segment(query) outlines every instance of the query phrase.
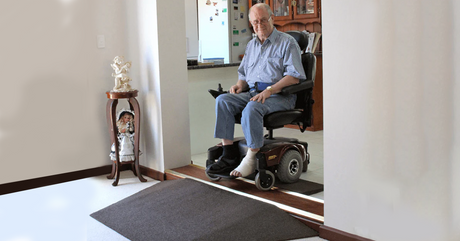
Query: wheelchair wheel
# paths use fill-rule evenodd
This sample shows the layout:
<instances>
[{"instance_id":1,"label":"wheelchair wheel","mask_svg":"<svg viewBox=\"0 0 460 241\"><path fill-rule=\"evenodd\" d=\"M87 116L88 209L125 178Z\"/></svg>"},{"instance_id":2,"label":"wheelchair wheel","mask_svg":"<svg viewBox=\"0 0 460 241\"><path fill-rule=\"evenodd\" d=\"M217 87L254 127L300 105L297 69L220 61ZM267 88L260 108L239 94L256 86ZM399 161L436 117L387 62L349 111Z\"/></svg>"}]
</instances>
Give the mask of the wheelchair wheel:
<instances>
[{"instance_id":1,"label":"wheelchair wheel","mask_svg":"<svg viewBox=\"0 0 460 241\"><path fill-rule=\"evenodd\" d=\"M308 170L308 166L310 162L310 155L307 151L306 156L306 158L303 163L303 167L302 172L307 172Z\"/></svg>"},{"instance_id":2,"label":"wheelchair wheel","mask_svg":"<svg viewBox=\"0 0 460 241\"><path fill-rule=\"evenodd\" d=\"M266 177L263 181L260 175L260 171L255 177L255 184L258 189L264 191L270 190L274 185L275 183L275 178L274 174L270 171L266 170Z\"/></svg>"},{"instance_id":3,"label":"wheelchair wheel","mask_svg":"<svg viewBox=\"0 0 460 241\"><path fill-rule=\"evenodd\" d=\"M282 157L277 169L277 175L280 180L284 183L293 183L299 180L301 174L303 169L303 161L299 152L295 150L288 150Z\"/></svg>"}]
</instances>

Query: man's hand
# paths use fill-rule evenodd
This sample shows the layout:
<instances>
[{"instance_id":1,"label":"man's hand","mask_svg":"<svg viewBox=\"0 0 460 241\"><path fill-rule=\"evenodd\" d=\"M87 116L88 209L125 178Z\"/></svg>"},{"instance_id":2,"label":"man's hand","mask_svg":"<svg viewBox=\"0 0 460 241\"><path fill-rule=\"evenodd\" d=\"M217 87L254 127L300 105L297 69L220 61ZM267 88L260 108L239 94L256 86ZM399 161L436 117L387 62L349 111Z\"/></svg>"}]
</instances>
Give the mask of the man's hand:
<instances>
[{"instance_id":1,"label":"man's hand","mask_svg":"<svg viewBox=\"0 0 460 241\"><path fill-rule=\"evenodd\" d=\"M254 101L255 101L264 103L266 99L267 99L271 96L272 92L271 91L266 89L266 90L263 91L256 95L249 100Z\"/></svg>"},{"instance_id":2,"label":"man's hand","mask_svg":"<svg viewBox=\"0 0 460 241\"><path fill-rule=\"evenodd\" d=\"M238 94L242 92L243 91L248 88L248 83L247 85L246 81L242 80L238 80L238 82L234 85L230 87L229 92L229 93L234 94Z\"/></svg>"},{"instance_id":3,"label":"man's hand","mask_svg":"<svg viewBox=\"0 0 460 241\"><path fill-rule=\"evenodd\" d=\"M260 93L251 98L250 100L264 103L266 99L270 97L272 94L276 94L280 92L282 88L286 87L287 86L299 83L299 79L296 78L288 75L284 77L279 81L275 84L271 86L270 90L266 89Z\"/></svg>"},{"instance_id":4,"label":"man's hand","mask_svg":"<svg viewBox=\"0 0 460 241\"><path fill-rule=\"evenodd\" d=\"M229 92L229 93L233 94L237 94L242 92L243 88L241 86L237 85L234 85L230 87Z\"/></svg>"}]
</instances>

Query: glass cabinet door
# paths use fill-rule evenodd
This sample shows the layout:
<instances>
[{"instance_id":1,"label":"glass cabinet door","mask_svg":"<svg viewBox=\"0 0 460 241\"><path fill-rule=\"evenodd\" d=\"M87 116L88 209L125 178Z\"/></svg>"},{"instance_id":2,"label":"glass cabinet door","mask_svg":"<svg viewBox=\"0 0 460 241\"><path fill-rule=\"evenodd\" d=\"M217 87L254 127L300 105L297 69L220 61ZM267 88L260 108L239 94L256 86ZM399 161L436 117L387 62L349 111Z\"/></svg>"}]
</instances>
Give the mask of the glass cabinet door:
<instances>
[{"instance_id":1,"label":"glass cabinet door","mask_svg":"<svg viewBox=\"0 0 460 241\"><path fill-rule=\"evenodd\" d=\"M317 0L295 0L295 4L293 4L295 7L294 14L294 19L311 18L318 17L318 5Z\"/></svg>"},{"instance_id":2,"label":"glass cabinet door","mask_svg":"<svg viewBox=\"0 0 460 241\"><path fill-rule=\"evenodd\" d=\"M269 0L250 0L249 4L249 8L258 3L263 3L270 4Z\"/></svg>"},{"instance_id":3,"label":"glass cabinet door","mask_svg":"<svg viewBox=\"0 0 460 241\"><path fill-rule=\"evenodd\" d=\"M275 21L278 20L287 20L292 19L292 14L291 9L292 11L291 4L291 0L273 0L273 2L271 6L275 17Z\"/></svg>"},{"instance_id":4,"label":"glass cabinet door","mask_svg":"<svg viewBox=\"0 0 460 241\"><path fill-rule=\"evenodd\" d=\"M289 16L290 14L290 6L288 0L274 0L273 6L273 10L274 16L278 17L279 16Z\"/></svg>"}]
</instances>

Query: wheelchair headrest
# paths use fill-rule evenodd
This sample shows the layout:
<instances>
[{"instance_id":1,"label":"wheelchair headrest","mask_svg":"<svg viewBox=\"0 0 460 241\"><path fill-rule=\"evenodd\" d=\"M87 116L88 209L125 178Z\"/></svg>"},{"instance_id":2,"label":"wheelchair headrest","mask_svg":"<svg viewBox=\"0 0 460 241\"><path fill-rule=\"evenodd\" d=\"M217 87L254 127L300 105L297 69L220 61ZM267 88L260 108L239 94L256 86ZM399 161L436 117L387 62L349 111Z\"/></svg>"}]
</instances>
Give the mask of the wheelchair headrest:
<instances>
[{"instance_id":1,"label":"wheelchair headrest","mask_svg":"<svg viewBox=\"0 0 460 241\"><path fill-rule=\"evenodd\" d=\"M308 45L308 38L307 33L299 31L288 31L284 32L292 36L297 42L298 43L301 50L302 51L304 51Z\"/></svg>"}]
</instances>

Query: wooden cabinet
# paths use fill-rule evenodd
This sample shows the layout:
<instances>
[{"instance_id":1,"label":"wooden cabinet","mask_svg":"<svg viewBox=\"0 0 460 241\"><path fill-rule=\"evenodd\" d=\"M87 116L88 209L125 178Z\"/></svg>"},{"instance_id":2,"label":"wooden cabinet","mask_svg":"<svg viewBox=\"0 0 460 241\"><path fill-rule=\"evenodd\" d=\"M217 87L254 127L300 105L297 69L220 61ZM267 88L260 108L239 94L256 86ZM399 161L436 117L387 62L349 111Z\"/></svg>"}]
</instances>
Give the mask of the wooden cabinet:
<instances>
[{"instance_id":1,"label":"wooden cabinet","mask_svg":"<svg viewBox=\"0 0 460 241\"><path fill-rule=\"evenodd\" d=\"M318 54L315 54L317 61L316 71L315 84L313 88L312 97L315 102L314 103L312 107L312 121L311 126L307 128L307 130L312 131L316 131L323 130L323 85L322 58L322 54L320 53L316 53Z\"/></svg>"},{"instance_id":2,"label":"wooden cabinet","mask_svg":"<svg viewBox=\"0 0 460 241\"><path fill-rule=\"evenodd\" d=\"M298 24L303 25L315 23L320 23L321 10L320 5L320 0L249 0L249 7L250 7L258 3L264 3L269 4L274 14L275 26L282 26L294 24Z\"/></svg>"},{"instance_id":3,"label":"wooden cabinet","mask_svg":"<svg viewBox=\"0 0 460 241\"><path fill-rule=\"evenodd\" d=\"M273 3L271 4L272 10L275 16L275 20L279 25L283 25L291 23L295 21L304 24L319 21L319 11L320 9L318 3L319 0L273 0Z\"/></svg>"},{"instance_id":4,"label":"wooden cabinet","mask_svg":"<svg viewBox=\"0 0 460 241\"><path fill-rule=\"evenodd\" d=\"M258 3L265 3L270 5L269 0L249 0L249 8Z\"/></svg>"},{"instance_id":5,"label":"wooden cabinet","mask_svg":"<svg viewBox=\"0 0 460 241\"><path fill-rule=\"evenodd\" d=\"M291 30L297 30L301 31L305 30L309 32L322 32L321 21L321 0L249 0L249 8L258 3L265 3L270 6L274 14L274 24L277 30L284 32ZM316 51L320 52L322 51L321 40Z\"/></svg>"},{"instance_id":6,"label":"wooden cabinet","mask_svg":"<svg viewBox=\"0 0 460 241\"><path fill-rule=\"evenodd\" d=\"M320 0L296 0L298 1L294 1L293 6L294 4L294 13L293 11L294 16L293 19L314 19L314 21L319 21L319 16L320 16L319 12L320 12L319 4Z\"/></svg>"}]
</instances>

